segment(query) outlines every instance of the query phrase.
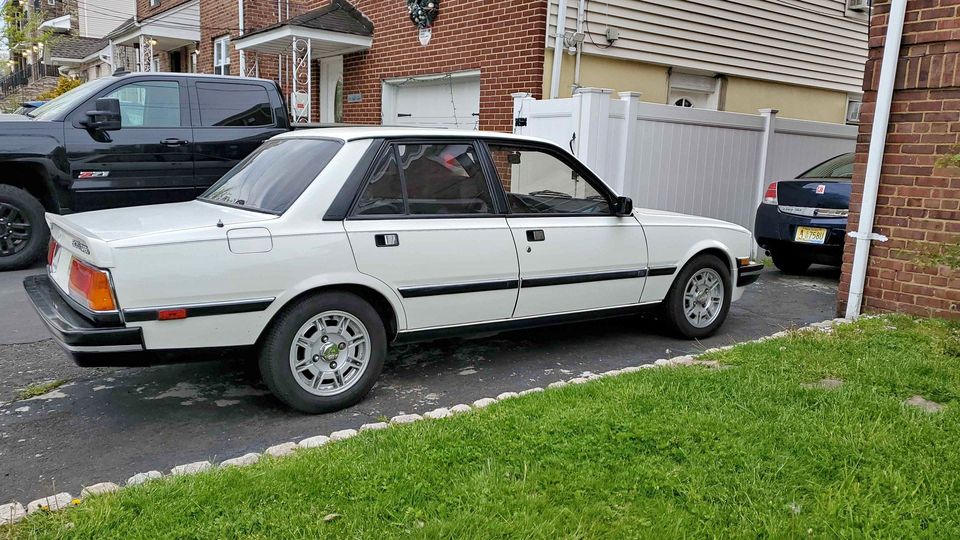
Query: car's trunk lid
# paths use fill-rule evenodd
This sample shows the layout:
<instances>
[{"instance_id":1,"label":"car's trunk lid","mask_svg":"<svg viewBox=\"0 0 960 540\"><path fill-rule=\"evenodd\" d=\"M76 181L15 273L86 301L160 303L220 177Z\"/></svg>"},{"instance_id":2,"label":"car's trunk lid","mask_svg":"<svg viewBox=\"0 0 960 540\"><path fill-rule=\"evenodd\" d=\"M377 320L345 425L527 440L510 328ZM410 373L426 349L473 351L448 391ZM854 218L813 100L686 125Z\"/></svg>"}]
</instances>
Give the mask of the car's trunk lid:
<instances>
[{"instance_id":1,"label":"car's trunk lid","mask_svg":"<svg viewBox=\"0 0 960 540\"><path fill-rule=\"evenodd\" d=\"M832 179L803 179L799 180L781 181L777 183L777 198L780 206L788 206L804 208L837 209L848 209L851 190L851 185L849 181L843 181Z\"/></svg>"}]
</instances>

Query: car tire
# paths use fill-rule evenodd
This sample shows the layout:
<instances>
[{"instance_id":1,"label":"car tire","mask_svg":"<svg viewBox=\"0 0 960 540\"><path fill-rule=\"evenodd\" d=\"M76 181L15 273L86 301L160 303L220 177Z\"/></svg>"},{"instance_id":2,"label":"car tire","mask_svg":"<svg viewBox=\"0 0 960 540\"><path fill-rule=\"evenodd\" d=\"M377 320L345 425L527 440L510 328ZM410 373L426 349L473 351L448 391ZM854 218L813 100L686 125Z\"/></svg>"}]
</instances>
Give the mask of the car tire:
<instances>
[{"instance_id":1,"label":"car tire","mask_svg":"<svg viewBox=\"0 0 960 540\"><path fill-rule=\"evenodd\" d=\"M680 336L687 339L697 339L709 336L716 332L724 322L728 313L733 290L729 267L716 256L705 254L695 257L683 267L674 281L662 305L663 314L671 329ZM712 307L701 305L705 301ZM718 300L715 293L719 293Z\"/></svg>"},{"instance_id":2,"label":"car tire","mask_svg":"<svg viewBox=\"0 0 960 540\"><path fill-rule=\"evenodd\" d=\"M326 292L306 297L285 308L270 325L261 341L258 362L262 378L272 393L284 403L297 410L312 414L336 411L357 403L372 389L382 370L387 351L387 339L384 324L376 310L362 298L346 292Z\"/></svg>"},{"instance_id":3,"label":"car tire","mask_svg":"<svg viewBox=\"0 0 960 540\"><path fill-rule=\"evenodd\" d=\"M781 251L772 251L771 255L775 266L784 273L792 275L799 275L803 274L808 270L812 263L810 259L793 254L788 254Z\"/></svg>"},{"instance_id":4,"label":"car tire","mask_svg":"<svg viewBox=\"0 0 960 540\"><path fill-rule=\"evenodd\" d=\"M49 239L49 231L45 219L45 209L38 200L25 190L8 185L0 185L0 271L21 269L30 266L43 254ZM20 235L26 235L25 239Z\"/></svg>"}]
</instances>

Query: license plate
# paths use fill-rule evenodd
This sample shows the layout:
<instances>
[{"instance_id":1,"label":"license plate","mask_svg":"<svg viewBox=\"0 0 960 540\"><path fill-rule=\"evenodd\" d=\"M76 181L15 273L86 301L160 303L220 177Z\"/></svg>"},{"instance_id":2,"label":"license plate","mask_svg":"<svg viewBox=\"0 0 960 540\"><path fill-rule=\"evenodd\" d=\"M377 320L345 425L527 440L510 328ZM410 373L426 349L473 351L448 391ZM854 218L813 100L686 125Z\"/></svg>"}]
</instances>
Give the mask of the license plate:
<instances>
[{"instance_id":1,"label":"license plate","mask_svg":"<svg viewBox=\"0 0 960 540\"><path fill-rule=\"evenodd\" d=\"M827 233L827 229L820 228L806 227L801 226L797 228L795 235L795 241L800 243L821 244L825 243Z\"/></svg>"}]
</instances>

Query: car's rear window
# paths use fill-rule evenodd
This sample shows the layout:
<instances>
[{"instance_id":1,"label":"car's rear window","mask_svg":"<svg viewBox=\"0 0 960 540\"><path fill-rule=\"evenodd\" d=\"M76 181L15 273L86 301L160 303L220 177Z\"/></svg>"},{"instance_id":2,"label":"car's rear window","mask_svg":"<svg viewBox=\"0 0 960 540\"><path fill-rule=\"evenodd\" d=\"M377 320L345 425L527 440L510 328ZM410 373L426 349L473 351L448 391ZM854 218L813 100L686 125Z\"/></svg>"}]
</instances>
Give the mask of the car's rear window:
<instances>
[{"instance_id":1,"label":"car's rear window","mask_svg":"<svg viewBox=\"0 0 960 540\"><path fill-rule=\"evenodd\" d=\"M321 139L280 139L266 142L238 164L200 196L200 200L280 215L287 210L327 165L343 145L340 141Z\"/></svg>"},{"instance_id":2,"label":"car's rear window","mask_svg":"<svg viewBox=\"0 0 960 540\"><path fill-rule=\"evenodd\" d=\"M830 178L837 179L850 179L853 175L854 153L848 153L832 158L814 167L801 175L799 178L817 178L826 179Z\"/></svg>"}]
</instances>

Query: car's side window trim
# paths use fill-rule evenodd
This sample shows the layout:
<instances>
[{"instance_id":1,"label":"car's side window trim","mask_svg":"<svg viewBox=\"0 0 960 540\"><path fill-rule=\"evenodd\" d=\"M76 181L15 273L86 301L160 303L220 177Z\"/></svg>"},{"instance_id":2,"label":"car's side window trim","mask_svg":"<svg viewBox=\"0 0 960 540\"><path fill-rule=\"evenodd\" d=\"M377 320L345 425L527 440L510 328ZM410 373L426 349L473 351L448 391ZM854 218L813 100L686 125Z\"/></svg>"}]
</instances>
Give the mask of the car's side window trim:
<instances>
[{"instance_id":1,"label":"car's side window trim","mask_svg":"<svg viewBox=\"0 0 960 540\"><path fill-rule=\"evenodd\" d=\"M484 148L483 152L488 160L497 188L505 202L506 212L512 217L609 217L615 215L614 208L616 194L594 174L568 154L549 145L528 141L508 139L485 138L480 141ZM608 205L608 214L548 213L515 213L506 202L508 196L498 172L494 164L493 155L490 145L512 147L521 151L525 150L541 152L553 157L572 169L605 199Z\"/></svg>"},{"instance_id":2,"label":"car's side window trim","mask_svg":"<svg viewBox=\"0 0 960 540\"><path fill-rule=\"evenodd\" d=\"M353 220L437 219L459 219L503 217L504 213L498 202L496 193L489 177L487 168L484 164L485 159L484 152L480 147L481 143L478 139L457 137L445 138L395 138L384 140L383 147L374 160L368 167L361 184L355 191L349 211L344 219ZM493 206L491 212L481 213L447 214L410 214L409 201L407 194L405 175L399 155L398 145L450 144L458 142L469 144L473 149L481 165L481 169ZM396 161L401 182L405 214L378 214L362 215L356 213L360 198L370 182L375 172L385 159L389 159L389 154L391 150Z\"/></svg>"},{"instance_id":3,"label":"car's side window trim","mask_svg":"<svg viewBox=\"0 0 960 540\"><path fill-rule=\"evenodd\" d=\"M141 78L131 81L121 81L104 89L72 112L71 122L75 128L83 128L78 122L85 115L85 111L99 99L104 97L119 89L129 85L153 82L176 82L178 86L180 102L180 126L121 126L122 130L141 129L188 129L192 127L192 122L190 110L190 102L186 86L183 79L179 77L156 78Z\"/></svg>"}]
</instances>

